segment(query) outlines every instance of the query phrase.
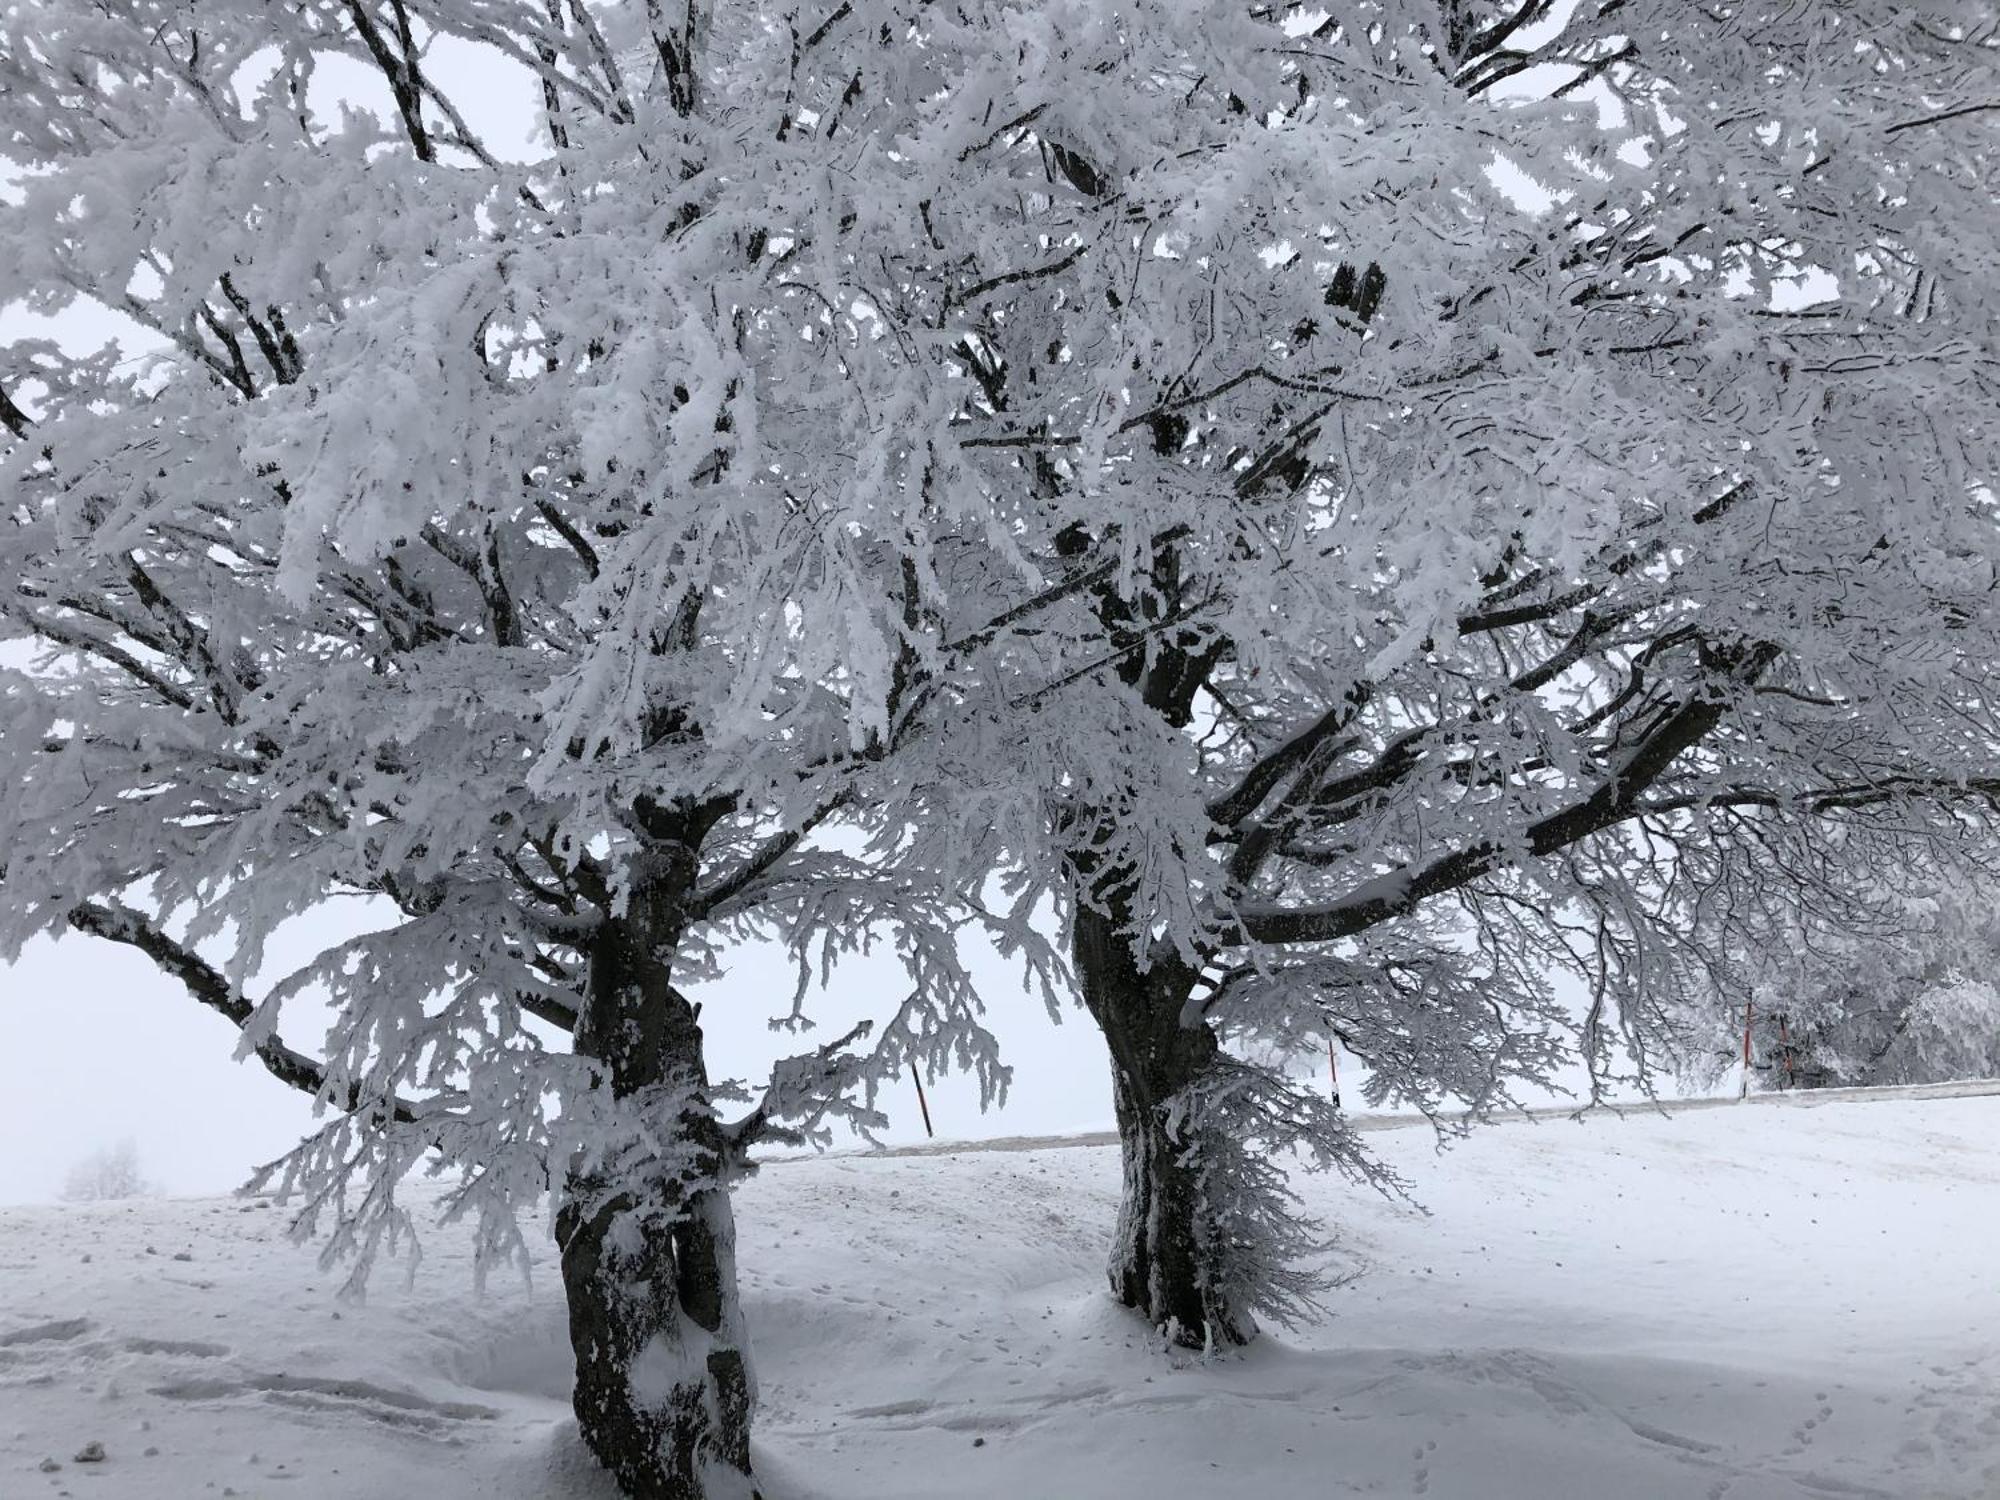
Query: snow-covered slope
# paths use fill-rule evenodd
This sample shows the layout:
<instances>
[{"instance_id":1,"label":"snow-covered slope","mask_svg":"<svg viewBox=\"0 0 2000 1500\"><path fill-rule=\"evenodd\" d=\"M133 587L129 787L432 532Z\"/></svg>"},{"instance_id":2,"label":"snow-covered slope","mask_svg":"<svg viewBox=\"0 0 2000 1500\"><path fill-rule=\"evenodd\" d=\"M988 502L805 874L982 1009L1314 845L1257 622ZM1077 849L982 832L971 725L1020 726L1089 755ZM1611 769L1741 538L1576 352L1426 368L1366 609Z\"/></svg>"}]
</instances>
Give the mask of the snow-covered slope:
<instances>
[{"instance_id":1,"label":"snow-covered slope","mask_svg":"<svg viewBox=\"0 0 2000 1500\"><path fill-rule=\"evenodd\" d=\"M1827 1496L1992 1500L2000 1486L2000 1098L1909 1100L1505 1124L1437 1155L1423 1130L1384 1131L1370 1143L1412 1179L1429 1217L1322 1178L1300 1181L1309 1203L1339 1225L1349 1281L1322 1322L1206 1365L1163 1355L1100 1293L1103 1237L1114 1208L1116 1157L1104 1147L774 1164L740 1194L742 1258L764 1389L758 1456L770 1500L907 1500L1035 1495L1070 1500L1372 1495L1457 1500L1824 1500ZM364 1306L336 1304L332 1278L282 1238L281 1212L263 1203L187 1200L0 1212L0 1497L287 1497L291 1500L591 1500L612 1493L577 1449L566 1415L564 1328L552 1265L530 1291L508 1284L476 1299L458 1236L434 1232L413 1287L387 1268ZM93 1440L104 1461L72 1461Z\"/></svg>"}]
</instances>

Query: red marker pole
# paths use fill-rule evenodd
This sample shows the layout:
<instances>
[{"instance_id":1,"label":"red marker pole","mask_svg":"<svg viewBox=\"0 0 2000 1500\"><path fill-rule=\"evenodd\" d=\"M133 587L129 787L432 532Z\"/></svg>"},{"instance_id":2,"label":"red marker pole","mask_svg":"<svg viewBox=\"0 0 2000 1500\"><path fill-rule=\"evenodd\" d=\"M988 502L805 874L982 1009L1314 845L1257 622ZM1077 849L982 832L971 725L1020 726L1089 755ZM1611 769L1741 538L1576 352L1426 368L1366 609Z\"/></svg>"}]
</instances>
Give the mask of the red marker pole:
<instances>
[{"instance_id":1,"label":"red marker pole","mask_svg":"<svg viewBox=\"0 0 2000 1500\"><path fill-rule=\"evenodd\" d=\"M934 1133L921 1079L917 1065L913 1059L911 1066L911 1071L926 1132L927 1139L934 1138Z\"/></svg>"},{"instance_id":2,"label":"red marker pole","mask_svg":"<svg viewBox=\"0 0 2000 1500\"><path fill-rule=\"evenodd\" d=\"M1337 1109L1340 1105L1340 1093L1338 1081L1336 1047L1333 1039L1329 1036L1328 1047L1331 1101Z\"/></svg>"}]
</instances>

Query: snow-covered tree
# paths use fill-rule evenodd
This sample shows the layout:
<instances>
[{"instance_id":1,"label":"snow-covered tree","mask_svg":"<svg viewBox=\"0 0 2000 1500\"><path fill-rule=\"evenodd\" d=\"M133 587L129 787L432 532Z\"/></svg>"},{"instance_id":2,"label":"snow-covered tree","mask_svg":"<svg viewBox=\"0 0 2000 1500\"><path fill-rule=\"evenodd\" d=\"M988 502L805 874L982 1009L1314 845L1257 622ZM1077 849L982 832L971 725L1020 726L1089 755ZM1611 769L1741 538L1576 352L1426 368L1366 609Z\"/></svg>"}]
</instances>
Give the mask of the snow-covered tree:
<instances>
[{"instance_id":1,"label":"snow-covered tree","mask_svg":"<svg viewBox=\"0 0 2000 1500\"><path fill-rule=\"evenodd\" d=\"M1311 1296L1310 1246L1271 1154L1292 1147L1369 1174L1334 1110L1230 1044L1307 1043L1331 1029L1368 1066L1374 1095L1487 1110L1579 1046L1598 1080L1648 1073L1714 952L1768 902L1797 902L1836 865L1985 814L1996 785L1996 258L1991 237L1996 39L1979 6L1536 4L1211 11L1170 31L1132 13L1068 34L978 160L1047 177L1003 234L932 209L933 243L979 257L961 447L1041 542L1035 629L996 638L1024 732L1039 732L1050 819L1042 870L1068 902L1077 982L1110 1045L1126 1169L1113 1288L1183 1344L1230 1343ZM1574 1022L1555 985L1566 970L1592 998Z\"/></svg>"},{"instance_id":2,"label":"snow-covered tree","mask_svg":"<svg viewBox=\"0 0 2000 1500\"><path fill-rule=\"evenodd\" d=\"M881 51L876 26L829 13L802 36L762 10L355 0L353 4L47 4L0 17L0 148L17 169L0 222L0 299L58 315L93 302L151 337L93 352L19 338L1 356L5 677L0 683L0 947L66 927L136 946L242 1029L242 1049L334 1111L330 1124L267 1174L306 1196L300 1232L331 1222L330 1252L369 1262L410 1227L397 1184L422 1159L463 1170L448 1207L475 1220L484 1263L525 1254L516 1207L551 1198L578 1366L576 1408L585 1439L635 1496L747 1496L752 1381L736 1291L728 1185L760 1138L805 1139L834 1117L869 1125L873 1082L914 1065L974 1069L990 1095L1005 1082L953 939L967 918L1034 948L1023 919L978 908L998 806L980 800L991 759L958 744L947 699L910 713L937 580L1007 568L1007 542L952 477L939 347L862 361L890 328L849 290L845 236L869 204L842 195L852 136L796 117ZM913 990L879 1025L780 1063L761 1092L711 1082L685 980L723 974L730 942L765 929L790 937L804 962L880 939L898 948ZM280 923L365 896L364 931L274 980L260 970ZM312 991L336 1014L323 1048L295 1050L277 1034L286 1004ZM532 162L507 161L466 120L476 98L542 141ZM952 764L953 800L929 796Z\"/></svg>"},{"instance_id":3,"label":"snow-covered tree","mask_svg":"<svg viewBox=\"0 0 2000 1500\"><path fill-rule=\"evenodd\" d=\"M153 1191L140 1166L136 1143L129 1136L111 1146L99 1148L74 1164L65 1177L62 1196L67 1202L96 1202L142 1196Z\"/></svg>"},{"instance_id":4,"label":"snow-covered tree","mask_svg":"<svg viewBox=\"0 0 2000 1500\"><path fill-rule=\"evenodd\" d=\"M1865 887L1772 911L1756 932L1739 932L1712 965L1717 984L1703 996L1702 1047L1683 1058L1684 1072L1710 1084L1741 1066L1745 1029L1749 1031L1751 1080L1763 1089L1912 1084L2000 1076L2000 988L1994 981L2000 957L2000 901L1988 868L1908 857L1871 877Z\"/></svg>"}]
</instances>

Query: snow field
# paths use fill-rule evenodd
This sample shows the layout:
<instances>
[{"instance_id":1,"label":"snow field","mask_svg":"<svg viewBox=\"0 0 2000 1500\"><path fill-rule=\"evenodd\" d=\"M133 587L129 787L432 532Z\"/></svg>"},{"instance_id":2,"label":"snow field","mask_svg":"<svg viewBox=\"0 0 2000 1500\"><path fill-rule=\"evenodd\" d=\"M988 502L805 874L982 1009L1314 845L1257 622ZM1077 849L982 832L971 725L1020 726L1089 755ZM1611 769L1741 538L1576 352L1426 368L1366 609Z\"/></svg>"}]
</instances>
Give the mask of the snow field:
<instances>
[{"instance_id":1,"label":"snow field","mask_svg":"<svg viewBox=\"0 0 2000 1500\"><path fill-rule=\"evenodd\" d=\"M1308 1205L1337 1226L1342 1286L1321 1321L1209 1363L1166 1355L1101 1292L1104 1238L1116 1210L1117 1154L1103 1147L909 1157L840 1157L772 1164L738 1195L741 1267L762 1387L757 1457L767 1500L1175 1499L1200 1496L1422 1496L1429 1500L1993 1500L2000 1478L2000 1098L1930 1099L1506 1123L1437 1153L1426 1130L1383 1130L1369 1143L1410 1179L1426 1214L1326 1178L1299 1178ZM0 1497L598 1500L614 1492L579 1449L567 1413L568 1354L551 1250L530 1289L504 1279L476 1298L460 1235L432 1230L413 1284L384 1266L363 1305L335 1301L339 1279L282 1236L282 1212L261 1201L157 1201L0 1211ZM74 1461L94 1441L104 1461Z\"/></svg>"}]
</instances>

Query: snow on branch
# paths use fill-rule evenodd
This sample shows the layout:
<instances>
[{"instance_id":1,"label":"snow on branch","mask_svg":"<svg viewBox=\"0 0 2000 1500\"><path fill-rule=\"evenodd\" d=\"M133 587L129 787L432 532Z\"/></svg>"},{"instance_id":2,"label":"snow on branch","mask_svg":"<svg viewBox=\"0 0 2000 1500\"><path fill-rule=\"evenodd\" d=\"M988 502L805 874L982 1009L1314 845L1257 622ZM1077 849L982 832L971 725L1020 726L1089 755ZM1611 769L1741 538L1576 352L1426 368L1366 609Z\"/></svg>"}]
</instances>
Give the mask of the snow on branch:
<instances>
[{"instance_id":1,"label":"snow on branch","mask_svg":"<svg viewBox=\"0 0 2000 1500\"><path fill-rule=\"evenodd\" d=\"M181 981L196 1000L230 1020L240 1031L249 1029L257 1009L216 969L191 948L169 936L162 928L128 908L87 901L71 909L68 920L75 930L139 949L166 973ZM251 1051L274 1077L352 1115L373 1109L380 1102L367 1097L358 1081L339 1088L331 1087L325 1065L284 1045L274 1034L256 1042ZM400 1123L414 1123L419 1117L418 1107L399 1098L388 1101L391 1116Z\"/></svg>"}]
</instances>

